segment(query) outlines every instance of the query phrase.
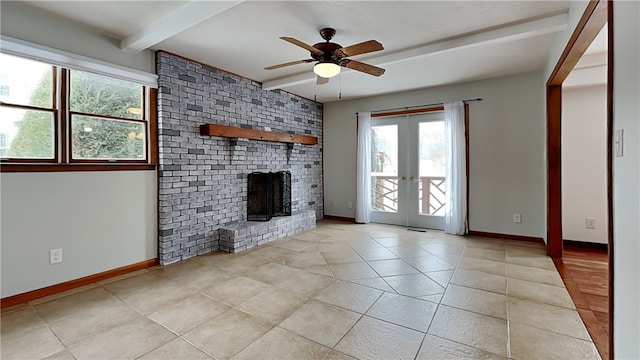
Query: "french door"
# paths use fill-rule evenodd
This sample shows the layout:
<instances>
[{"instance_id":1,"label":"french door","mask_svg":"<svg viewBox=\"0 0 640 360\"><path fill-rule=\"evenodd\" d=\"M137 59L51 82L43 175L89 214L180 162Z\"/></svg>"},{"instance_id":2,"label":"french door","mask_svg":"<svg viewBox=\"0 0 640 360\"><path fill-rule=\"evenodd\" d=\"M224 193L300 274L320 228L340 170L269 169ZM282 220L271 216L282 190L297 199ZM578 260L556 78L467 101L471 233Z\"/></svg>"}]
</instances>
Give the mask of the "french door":
<instances>
[{"instance_id":1,"label":"french door","mask_svg":"<svg viewBox=\"0 0 640 360\"><path fill-rule=\"evenodd\" d=\"M382 223L443 230L444 225L443 219L445 198L444 178L445 168L444 124L442 111L372 119L371 136L371 174L371 222Z\"/></svg>"}]
</instances>

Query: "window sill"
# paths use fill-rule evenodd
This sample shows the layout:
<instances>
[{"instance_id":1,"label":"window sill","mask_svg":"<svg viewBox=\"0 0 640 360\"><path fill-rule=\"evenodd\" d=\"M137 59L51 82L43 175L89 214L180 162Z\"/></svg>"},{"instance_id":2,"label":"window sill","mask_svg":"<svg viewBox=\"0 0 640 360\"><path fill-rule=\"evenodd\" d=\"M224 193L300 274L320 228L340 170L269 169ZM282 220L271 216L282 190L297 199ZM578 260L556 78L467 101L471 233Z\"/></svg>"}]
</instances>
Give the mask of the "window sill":
<instances>
[{"instance_id":1,"label":"window sill","mask_svg":"<svg viewBox=\"0 0 640 360\"><path fill-rule=\"evenodd\" d=\"M39 163L41 164L0 164L0 172L61 172L84 171L129 171L154 170L158 167L153 164L45 164Z\"/></svg>"}]
</instances>

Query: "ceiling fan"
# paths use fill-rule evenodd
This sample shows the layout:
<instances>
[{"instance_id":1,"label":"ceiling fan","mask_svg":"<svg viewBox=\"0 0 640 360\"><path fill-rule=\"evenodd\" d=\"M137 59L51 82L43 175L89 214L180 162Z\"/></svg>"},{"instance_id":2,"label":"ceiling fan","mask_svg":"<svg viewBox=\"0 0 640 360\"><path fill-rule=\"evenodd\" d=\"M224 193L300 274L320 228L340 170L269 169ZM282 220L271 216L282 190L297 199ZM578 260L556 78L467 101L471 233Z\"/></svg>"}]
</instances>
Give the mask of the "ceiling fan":
<instances>
[{"instance_id":1,"label":"ceiling fan","mask_svg":"<svg viewBox=\"0 0 640 360\"><path fill-rule=\"evenodd\" d=\"M281 39L310 51L311 59L299 60L266 67L265 70L271 70L293 65L318 61L314 67L314 72L317 76L317 84L323 84L328 82L330 78L338 74L341 67L345 67L354 70L375 76L380 76L385 73L385 69L354 60L348 59L347 57L383 50L382 44L375 40L371 40L345 47L330 41L336 32L334 28L324 28L319 31L321 36L326 42L317 43L312 46L294 38L290 37L279 37Z\"/></svg>"}]
</instances>

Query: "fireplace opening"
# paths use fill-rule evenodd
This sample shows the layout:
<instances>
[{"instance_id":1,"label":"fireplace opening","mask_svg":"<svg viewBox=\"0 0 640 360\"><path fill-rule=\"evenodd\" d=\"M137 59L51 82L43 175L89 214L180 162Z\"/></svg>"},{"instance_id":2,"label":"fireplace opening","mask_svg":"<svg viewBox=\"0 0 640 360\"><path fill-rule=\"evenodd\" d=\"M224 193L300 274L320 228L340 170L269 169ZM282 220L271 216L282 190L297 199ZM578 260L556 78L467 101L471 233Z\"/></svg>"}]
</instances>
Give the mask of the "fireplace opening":
<instances>
[{"instance_id":1,"label":"fireplace opening","mask_svg":"<svg viewBox=\"0 0 640 360\"><path fill-rule=\"evenodd\" d=\"M291 216L291 173L287 170L273 173L253 172L248 175L247 196L247 221L268 221L275 216Z\"/></svg>"}]
</instances>

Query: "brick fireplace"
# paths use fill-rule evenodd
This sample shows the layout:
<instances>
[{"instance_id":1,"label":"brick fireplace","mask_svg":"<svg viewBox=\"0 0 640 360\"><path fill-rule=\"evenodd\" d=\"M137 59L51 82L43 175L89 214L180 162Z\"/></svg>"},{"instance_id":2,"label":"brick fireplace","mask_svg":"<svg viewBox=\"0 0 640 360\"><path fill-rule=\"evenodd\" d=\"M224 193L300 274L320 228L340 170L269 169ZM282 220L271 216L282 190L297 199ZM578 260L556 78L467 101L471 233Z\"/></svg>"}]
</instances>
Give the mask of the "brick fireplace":
<instances>
[{"instance_id":1,"label":"brick fireplace","mask_svg":"<svg viewBox=\"0 0 640 360\"><path fill-rule=\"evenodd\" d=\"M291 175L291 210L295 213L306 212L316 219L322 218L323 209L322 156L322 104L284 92L262 90L261 84L182 57L160 51L157 55L159 124L159 247L158 256L161 264L168 264L212 251L220 247L220 229L246 222L247 206L247 175L255 171L266 172L289 171ZM276 132L316 136L318 145L289 144L242 139L235 141L221 137L200 135L199 126L211 123L263 130L267 127Z\"/></svg>"}]
</instances>

